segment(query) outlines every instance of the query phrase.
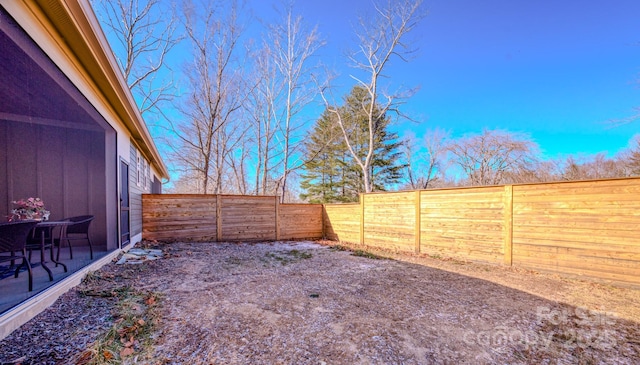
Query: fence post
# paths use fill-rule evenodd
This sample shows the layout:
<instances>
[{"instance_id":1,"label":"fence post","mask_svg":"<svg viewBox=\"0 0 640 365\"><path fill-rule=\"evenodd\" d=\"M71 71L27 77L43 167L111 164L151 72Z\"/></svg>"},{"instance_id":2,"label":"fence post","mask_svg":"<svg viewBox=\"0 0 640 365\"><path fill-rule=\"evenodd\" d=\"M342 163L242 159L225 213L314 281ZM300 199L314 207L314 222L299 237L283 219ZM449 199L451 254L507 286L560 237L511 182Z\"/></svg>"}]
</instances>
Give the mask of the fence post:
<instances>
[{"instance_id":1,"label":"fence post","mask_svg":"<svg viewBox=\"0 0 640 365\"><path fill-rule=\"evenodd\" d=\"M503 238L504 264L508 266L512 266L512 262L513 226L513 185L506 185L504 194L503 199L504 218L503 225L504 227Z\"/></svg>"},{"instance_id":2,"label":"fence post","mask_svg":"<svg viewBox=\"0 0 640 365\"><path fill-rule=\"evenodd\" d=\"M359 194L360 204L360 245L364 244L364 225L365 219L364 214L365 206L364 199L365 195L362 193Z\"/></svg>"},{"instance_id":3,"label":"fence post","mask_svg":"<svg viewBox=\"0 0 640 365\"><path fill-rule=\"evenodd\" d=\"M275 196L275 240L279 240L280 238L280 233L279 214L279 196Z\"/></svg>"},{"instance_id":4,"label":"fence post","mask_svg":"<svg viewBox=\"0 0 640 365\"><path fill-rule=\"evenodd\" d=\"M222 241L222 198L220 194L216 194L216 229L217 237L216 237L218 242Z\"/></svg>"},{"instance_id":5,"label":"fence post","mask_svg":"<svg viewBox=\"0 0 640 365\"><path fill-rule=\"evenodd\" d=\"M325 204L322 204L321 207L321 216L322 222L321 220L322 228L322 239L325 240L326 240L326 234L325 219L326 211Z\"/></svg>"},{"instance_id":6,"label":"fence post","mask_svg":"<svg viewBox=\"0 0 640 365\"><path fill-rule=\"evenodd\" d=\"M415 192L415 231L414 235L415 239L415 253L418 254L420 253L421 233L421 194L420 190Z\"/></svg>"}]
</instances>

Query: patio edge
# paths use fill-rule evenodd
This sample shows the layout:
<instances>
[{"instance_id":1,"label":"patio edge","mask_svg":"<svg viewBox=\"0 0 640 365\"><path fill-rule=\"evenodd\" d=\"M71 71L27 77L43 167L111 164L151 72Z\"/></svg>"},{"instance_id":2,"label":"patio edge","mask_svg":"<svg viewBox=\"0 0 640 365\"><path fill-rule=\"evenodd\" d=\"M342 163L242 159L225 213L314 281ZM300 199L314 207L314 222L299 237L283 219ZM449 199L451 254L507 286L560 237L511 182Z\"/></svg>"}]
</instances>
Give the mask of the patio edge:
<instances>
[{"instance_id":1,"label":"patio edge","mask_svg":"<svg viewBox=\"0 0 640 365\"><path fill-rule=\"evenodd\" d=\"M40 293L23 302L15 307L0 315L0 341L4 339L21 326L36 316L54 303L60 296L79 284L88 272L97 270L109 263L116 257L122 253L127 251L134 246L129 244L127 247L112 252L84 267L68 277Z\"/></svg>"}]
</instances>

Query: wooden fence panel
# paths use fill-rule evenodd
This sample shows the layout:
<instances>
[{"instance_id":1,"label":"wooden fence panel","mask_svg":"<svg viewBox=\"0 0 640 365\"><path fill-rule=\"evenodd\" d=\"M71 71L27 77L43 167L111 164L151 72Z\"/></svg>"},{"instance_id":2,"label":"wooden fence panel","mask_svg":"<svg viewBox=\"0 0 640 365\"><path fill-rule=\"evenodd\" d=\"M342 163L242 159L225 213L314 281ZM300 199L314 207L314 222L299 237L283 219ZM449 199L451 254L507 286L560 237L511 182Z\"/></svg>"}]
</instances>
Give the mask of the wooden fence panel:
<instances>
[{"instance_id":1,"label":"wooden fence panel","mask_svg":"<svg viewBox=\"0 0 640 365\"><path fill-rule=\"evenodd\" d=\"M221 195L221 240L276 240L276 199L271 196L243 196Z\"/></svg>"},{"instance_id":2,"label":"wooden fence panel","mask_svg":"<svg viewBox=\"0 0 640 365\"><path fill-rule=\"evenodd\" d=\"M505 190L503 186L498 187L483 187L462 189L429 190L421 191L420 234L420 252L432 255L438 255L448 257L455 257L467 260L494 263L502 263L504 259L504 250L503 241L505 225L504 214L505 202L504 198Z\"/></svg>"},{"instance_id":3,"label":"wooden fence panel","mask_svg":"<svg viewBox=\"0 0 640 365\"><path fill-rule=\"evenodd\" d=\"M143 215L143 239L152 240L174 240L197 241L215 241L217 233L216 220L216 195L192 195L170 194L154 195L142 194Z\"/></svg>"},{"instance_id":4,"label":"wooden fence panel","mask_svg":"<svg viewBox=\"0 0 640 365\"><path fill-rule=\"evenodd\" d=\"M550 271L573 275L578 275L636 285L640 284L640 236L638 232L640 225L640 180L636 179L622 180L592 181L555 184L525 185L516 185L513 189L513 265L543 271Z\"/></svg>"},{"instance_id":5,"label":"wooden fence panel","mask_svg":"<svg viewBox=\"0 0 640 365\"><path fill-rule=\"evenodd\" d=\"M360 243L360 234L361 208L360 204L325 204L323 209L324 229L325 237L328 239L346 242L356 243Z\"/></svg>"},{"instance_id":6,"label":"wooden fence panel","mask_svg":"<svg viewBox=\"0 0 640 365\"><path fill-rule=\"evenodd\" d=\"M324 236L330 239L387 248L486 262L587 277L640 287L640 178L431 190L380 194L365 194L361 196L362 204L293 205L287 204L279 205L275 197L197 195L143 195L143 238L151 239L213 241L217 240L263 240L309 238Z\"/></svg>"},{"instance_id":7,"label":"wooden fence panel","mask_svg":"<svg viewBox=\"0 0 640 365\"><path fill-rule=\"evenodd\" d=\"M416 194L413 192L402 192L398 193L370 194L363 195L364 203L364 245L401 251L412 252L415 250L416 218Z\"/></svg>"},{"instance_id":8,"label":"wooden fence panel","mask_svg":"<svg viewBox=\"0 0 640 365\"><path fill-rule=\"evenodd\" d=\"M144 194L143 199L143 239L176 241L174 240L203 241L299 239L318 239L323 237L323 210L321 204L278 204L278 198L274 196L244 196L222 195L176 194L164 194L160 195Z\"/></svg>"},{"instance_id":9,"label":"wooden fence panel","mask_svg":"<svg viewBox=\"0 0 640 365\"><path fill-rule=\"evenodd\" d=\"M279 207L279 224L280 230L279 239L287 240L290 239L318 239L323 237L323 224L322 220L323 214L322 204L281 204Z\"/></svg>"}]
</instances>

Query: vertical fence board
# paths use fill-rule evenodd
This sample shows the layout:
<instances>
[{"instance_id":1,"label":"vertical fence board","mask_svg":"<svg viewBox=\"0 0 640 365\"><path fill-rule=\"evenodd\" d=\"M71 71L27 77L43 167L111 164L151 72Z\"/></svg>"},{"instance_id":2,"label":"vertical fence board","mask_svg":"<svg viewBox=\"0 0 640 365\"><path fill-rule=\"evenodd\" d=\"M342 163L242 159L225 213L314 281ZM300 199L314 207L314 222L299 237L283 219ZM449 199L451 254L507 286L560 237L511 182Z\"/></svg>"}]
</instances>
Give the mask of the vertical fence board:
<instances>
[{"instance_id":1,"label":"vertical fence board","mask_svg":"<svg viewBox=\"0 0 640 365\"><path fill-rule=\"evenodd\" d=\"M360 244L364 244L365 227L365 209L364 194L360 194L359 196L360 210L360 223L359 242Z\"/></svg>"},{"instance_id":2,"label":"vertical fence board","mask_svg":"<svg viewBox=\"0 0 640 365\"><path fill-rule=\"evenodd\" d=\"M280 198L277 196L274 197L275 203L275 209L274 213L275 223L275 238L276 240L280 240L280 217L279 206Z\"/></svg>"},{"instance_id":3,"label":"vertical fence board","mask_svg":"<svg viewBox=\"0 0 640 365\"><path fill-rule=\"evenodd\" d=\"M414 243L414 247L415 253L420 253L421 227L421 213L420 209L421 199L421 193L419 190L415 192L415 198L414 196L415 204L415 218Z\"/></svg>"},{"instance_id":4,"label":"vertical fence board","mask_svg":"<svg viewBox=\"0 0 640 365\"><path fill-rule=\"evenodd\" d=\"M513 231L513 185L509 185L505 187L503 202L504 208L504 219L503 230L504 234L503 239L504 249L503 247L504 257L504 264L508 266L512 266L512 251L513 237L512 239Z\"/></svg>"},{"instance_id":5,"label":"vertical fence board","mask_svg":"<svg viewBox=\"0 0 640 365\"><path fill-rule=\"evenodd\" d=\"M220 195L216 195L216 202L217 200L216 209L216 219L217 235L216 237L217 241L222 241L222 200Z\"/></svg>"}]
</instances>

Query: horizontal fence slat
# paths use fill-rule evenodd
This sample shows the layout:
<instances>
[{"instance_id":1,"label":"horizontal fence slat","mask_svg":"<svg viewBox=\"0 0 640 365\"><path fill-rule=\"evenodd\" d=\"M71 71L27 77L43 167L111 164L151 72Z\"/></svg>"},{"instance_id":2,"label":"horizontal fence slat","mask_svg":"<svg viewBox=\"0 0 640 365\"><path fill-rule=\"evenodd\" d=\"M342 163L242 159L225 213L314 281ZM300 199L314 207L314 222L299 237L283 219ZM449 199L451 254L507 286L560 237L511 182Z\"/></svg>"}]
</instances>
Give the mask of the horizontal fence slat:
<instances>
[{"instance_id":1,"label":"horizontal fence slat","mask_svg":"<svg viewBox=\"0 0 640 365\"><path fill-rule=\"evenodd\" d=\"M640 238L638 231L640 224L640 178L512 185L508 199L504 199L505 186L452 188L419 191L419 226L415 220L414 192L364 194L362 198L364 203L364 243L368 246L390 249L410 248L418 233L411 234L410 228L419 227L419 252L498 264L505 262L518 266L599 279L628 284L640 285ZM326 236L330 238L358 242L360 225L359 206L344 207L345 211L341 211L339 205L325 205ZM510 240L509 252L504 249L506 239Z\"/></svg>"},{"instance_id":2,"label":"horizontal fence slat","mask_svg":"<svg viewBox=\"0 0 640 365\"><path fill-rule=\"evenodd\" d=\"M282 239L322 238L364 244L369 247L421 253L498 264L506 263L526 268L640 286L640 178L512 185L507 189L503 186L453 188L402 192L362 194L362 203L336 204L277 204L274 197L227 195L143 195L143 237L161 237L156 239L215 239L219 222L222 240L258 240L275 239L276 233ZM217 217L216 210L221 211L221 217Z\"/></svg>"},{"instance_id":3,"label":"horizontal fence slat","mask_svg":"<svg viewBox=\"0 0 640 365\"><path fill-rule=\"evenodd\" d=\"M218 224L221 230L220 241L247 240L272 240L276 238L275 196L212 195L192 194L165 194L159 195L145 194L143 198L143 239L167 240L218 241ZM279 208L280 215L281 239L320 239L323 235L322 204L282 204ZM217 215L217 201L221 204L221 220Z\"/></svg>"}]
</instances>

